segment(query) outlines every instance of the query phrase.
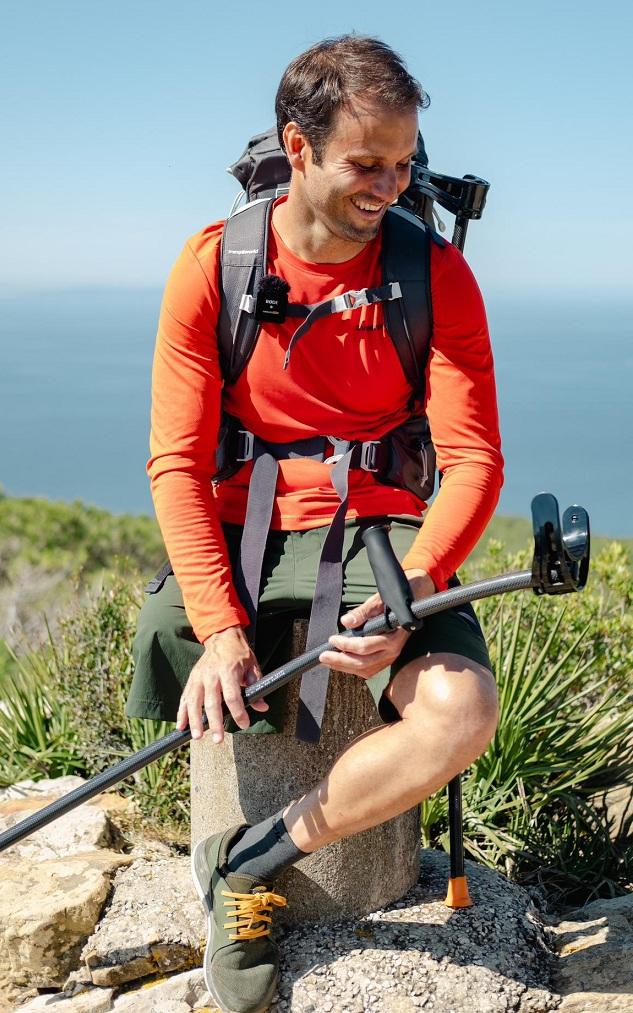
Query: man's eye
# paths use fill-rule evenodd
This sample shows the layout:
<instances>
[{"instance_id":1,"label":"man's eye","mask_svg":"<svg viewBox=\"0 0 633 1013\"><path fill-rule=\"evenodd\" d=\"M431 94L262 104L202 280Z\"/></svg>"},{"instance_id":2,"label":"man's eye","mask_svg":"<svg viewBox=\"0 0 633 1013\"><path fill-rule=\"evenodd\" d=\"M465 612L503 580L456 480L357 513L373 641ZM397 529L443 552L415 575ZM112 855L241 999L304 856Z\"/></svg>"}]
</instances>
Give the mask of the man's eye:
<instances>
[{"instance_id":1,"label":"man's eye","mask_svg":"<svg viewBox=\"0 0 633 1013\"><path fill-rule=\"evenodd\" d=\"M359 163L355 163L355 168L361 171L368 172L376 171L376 166L371 166L363 165Z\"/></svg>"}]
</instances>

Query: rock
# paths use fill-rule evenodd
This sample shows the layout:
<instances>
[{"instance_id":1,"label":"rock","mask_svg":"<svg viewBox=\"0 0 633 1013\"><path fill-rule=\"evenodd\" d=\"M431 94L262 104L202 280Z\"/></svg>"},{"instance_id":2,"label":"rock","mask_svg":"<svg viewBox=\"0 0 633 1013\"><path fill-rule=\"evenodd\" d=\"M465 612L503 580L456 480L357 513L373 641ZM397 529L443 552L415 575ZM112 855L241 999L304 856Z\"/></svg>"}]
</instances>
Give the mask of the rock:
<instances>
[{"instance_id":1,"label":"rock","mask_svg":"<svg viewBox=\"0 0 633 1013\"><path fill-rule=\"evenodd\" d=\"M526 892L492 870L466 862L469 885L475 907L453 911L444 906L449 859L442 852L422 851L422 872L417 886L399 903L357 920L284 929L279 935L282 963L278 998L269 1013L322 1013L329 1001L335 1013L397 1013L411 1013L421 1007L428 1013L542 1013L556 1009L561 999L549 987L552 957L546 932Z\"/></svg>"},{"instance_id":2,"label":"rock","mask_svg":"<svg viewBox=\"0 0 633 1013\"><path fill-rule=\"evenodd\" d=\"M84 779L76 775L68 775L63 777L50 779L42 779L38 781L30 780L23 780L0 791L0 800L13 799L38 798L50 800L51 798L58 797L71 791L85 783Z\"/></svg>"},{"instance_id":3,"label":"rock","mask_svg":"<svg viewBox=\"0 0 633 1013\"><path fill-rule=\"evenodd\" d=\"M111 848L116 838L116 833L106 813L98 808L87 805L81 805L3 852L3 857L16 856L37 861L93 851L99 848ZM8 829L49 803L49 798L28 797L23 799L13 798L0 802L0 831Z\"/></svg>"},{"instance_id":4,"label":"rock","mask_svg":"<svg viewBox=\"0 0 633 1013\"><path fill-rule=\"evenodd\" d=\"M185 857L171 857L152 862L136 861L116 876L111 904L93 936L86 943L82 956L93 984L101 986L118 985L161 972L166 973L188 969L200 964L206 939L206 925L204 912L191 881L189 859Z\"/></svg>"},{"instance_id":5,"label":"rock","mask_svg":"<svg viewBox=\"0 0 633 1013\"><path fill-rule=\"evenodd\" d=\"M633 894L613 899L599 900L571 913L554 928L557 950L560 956L554 979L556 988L564 997L560 1009L566 1013L607 1013L633 1010Z\"/></svg>"},{"instance_id":6,"label":"rock","mask_svg":"<svg viewBox=\"0 0 633 1013\"><path fill-rule=\"evenodd\" d=\"M68 997L61 995L41 995L19 1008L15 1013L107 1013L112 1009L114 989L91 989L72 997Z\"/></svg>"},{"instance_id":7,"label":"rock","mask_svg":"<svg viewBox=\"0 0 633 1013\"><path fill-rule=\"evenodd\" d=\"M368 915L335 923L310 923L282 928L276 933L282 955L278 995L269 1013L413 1013L422 1008L428 1013L540 1013L557 1009L562 998L550 986L553 957L549 931L543 926L526 892L494 871L466 862L473 908L453 911L444 906L449 859L442 852L422 851L422 871L416 886L400 901ZM111 1008L118 1013L188 1013L192 1009L216 1009L206 991L200 966L205 935L205 918L190 881L188 859L172 858L149 863L139 862L117 872L111 902L99 926L84 948L84 966L72 975L68 985L79 990L86 982L97 995L122 984L129 988L115 998ZM184 968L188 970L159 980L144 981L140 988L133 981ZM58 1013L75 1013L75 1006L60 1007ZM579 1005L573 1013L591 1009Z\"/></svg>"},{"instance_id":8,"label":"rock","mask_svg":"<svg viewBox=\"0 0 633 1013\"><path fill-rule=\"evenodd\" d=\"M208 1005L215 1007L206 989L204 982L202 969L198 968L183 974L179 974L134 991L127 992L116 1000L114 1007L116 1013L174 1013L190 1013L190 1009L201 1009Z\"/></svg>"},{"instance_id":9,"label":"rock","mask_svg":"<svg viewBox=\"0 0 633 1013\"><path fill-rule=\"evenodd\" d=\"M130 858L108 851L96 851L88 853L34 863L27 859L3 860L0 864L0 876L3 885L0 895L0 988L10 992L27 989L59 987L78 960L82 946L93 931L110 890L111 878L117 868L130 862Z\"/></svg>"}]
</instances>

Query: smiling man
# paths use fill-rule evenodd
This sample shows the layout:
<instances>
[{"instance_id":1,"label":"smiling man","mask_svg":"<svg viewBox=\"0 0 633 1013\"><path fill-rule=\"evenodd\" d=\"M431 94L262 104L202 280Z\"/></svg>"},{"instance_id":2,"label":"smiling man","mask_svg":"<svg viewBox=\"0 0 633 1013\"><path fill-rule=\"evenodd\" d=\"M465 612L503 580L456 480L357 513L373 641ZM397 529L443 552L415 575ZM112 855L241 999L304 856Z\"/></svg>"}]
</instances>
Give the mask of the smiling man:
<instances>
[{"instance_id":1,"label":"smiling man","mask_svg":"<svg viewBox=\"0 0 633 1013\"><path fill-rule=\"evenodd\" d=\"M497 503L502 474L492 357L482 300L472 275L457 249L428 234L428 269L420 262L420 284L430 288L433 327L424 383L413 390L389 334L381 299L316 318L298 344L296 318L261 323L252 353L238 378L225 383L217 344L222 321L221 245L225 222L192 236L171 273L163 301L154 366L150 474L156 511L175 574L155 583L143 609L135 646L137 666L127 713L172 719L199 739L204 706L214 742L225 737L224 703L236 729L274 731L284 718L266 700L245 709L242 688L258 680L295 616L308 613L315 595L320 551L341 515L341 593L331 604L346 628L358 626L383 609L357 532L369 518L390 517L393 544L418 599L444 588L479 538ZM496 728L496 694L486 647L473 610L467 607L431 615L421 630L355 639L334 636L320 663L368 681L384 723L350 744L321 784L256 826L237 826L198 843L192 857L193 878L210 918L204 971L209 989L220 1009L248 1013L265 1009L275 993L278 957L270 932L274 908L287 902L274 891L274 877L309 852L398 815L440 788L484 751ZM272 204L265 271L286 287L291 303L314 308L346 293L383 286L381 253L389 208L408 186L418 132L418 110L428 99L395 52L377 39L347 36L321 42L294 60L283 75L276 99L278 134L292 171L289 193ZM247 602L243 579L248 489L261 457L214 477L222 420L231 417L275 458L273 502L258 535L265 540L259 597ZM402 425L426 411L444 481L431 509L399 475L387 482L353 456L358 447L391 439ZM334 434L349 450L348 490L335 487L339 456L325 434Z\"/></svg>"}]
</instances>

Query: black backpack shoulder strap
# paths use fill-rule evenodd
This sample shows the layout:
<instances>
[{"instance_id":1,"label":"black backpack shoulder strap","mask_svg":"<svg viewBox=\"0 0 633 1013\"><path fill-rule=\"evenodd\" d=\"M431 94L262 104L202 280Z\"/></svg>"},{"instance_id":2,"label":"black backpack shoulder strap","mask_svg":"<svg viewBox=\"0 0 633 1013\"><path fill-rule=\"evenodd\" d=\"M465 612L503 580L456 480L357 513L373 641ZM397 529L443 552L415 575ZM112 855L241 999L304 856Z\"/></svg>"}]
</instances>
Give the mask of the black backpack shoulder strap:
<instances>
[{"instance_id":1,"label":"black backpack shoulder strap","mask_svg":"<svg viewBox=\"0 0 633 1013\"><path fill-rule=\"evenodd\" d=\"M417 396L423 395L425 370L433 327L433 320L430 275L430 241L442 246L447 243L425 223L410 212L398 207L391 207L383 219L382 262L383 284L398 281L401 287L402 298L384 303L384 316L387 329L397 351L406 377Z\"/></svg>"},{"instance_id":2,"label":"black backpack shoulder strap","mask_svg":"<svg viewBox=\"0 0 633 1013\"><path fill-rule=\"evenodd\" d=\"M266 269L269 227L272 205L275 198L271 197L254 201L240 208L227 219L222 236L220 260L220 288L221 306L217 329L217 336L222 374L226 384L234 383L245 367L254 349L261 324L246 309L244 296L253 296Z\"/></svg>"}]
</instances>

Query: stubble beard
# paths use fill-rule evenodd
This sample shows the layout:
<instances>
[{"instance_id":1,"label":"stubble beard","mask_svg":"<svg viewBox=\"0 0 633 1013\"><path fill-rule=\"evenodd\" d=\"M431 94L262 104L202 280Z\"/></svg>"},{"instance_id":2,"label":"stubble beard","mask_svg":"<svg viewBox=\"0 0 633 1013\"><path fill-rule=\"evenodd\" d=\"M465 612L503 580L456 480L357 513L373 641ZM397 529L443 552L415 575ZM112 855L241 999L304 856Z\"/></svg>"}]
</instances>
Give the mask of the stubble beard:
<instances>
[{"instance_id":1,"label":"stubble beard","mask_svg":"<svg viewBox=\"0 0 633 1013\"><path fill-rule=\"evenodd\" d=\"M333 206L325 209L326 213L328 226L337 238L357 243L365 244L375 239L379 233L384 214L374 223L369 222L364 226L357 226L346 217L342 209Z\"/></svg>"}]
</instances>

